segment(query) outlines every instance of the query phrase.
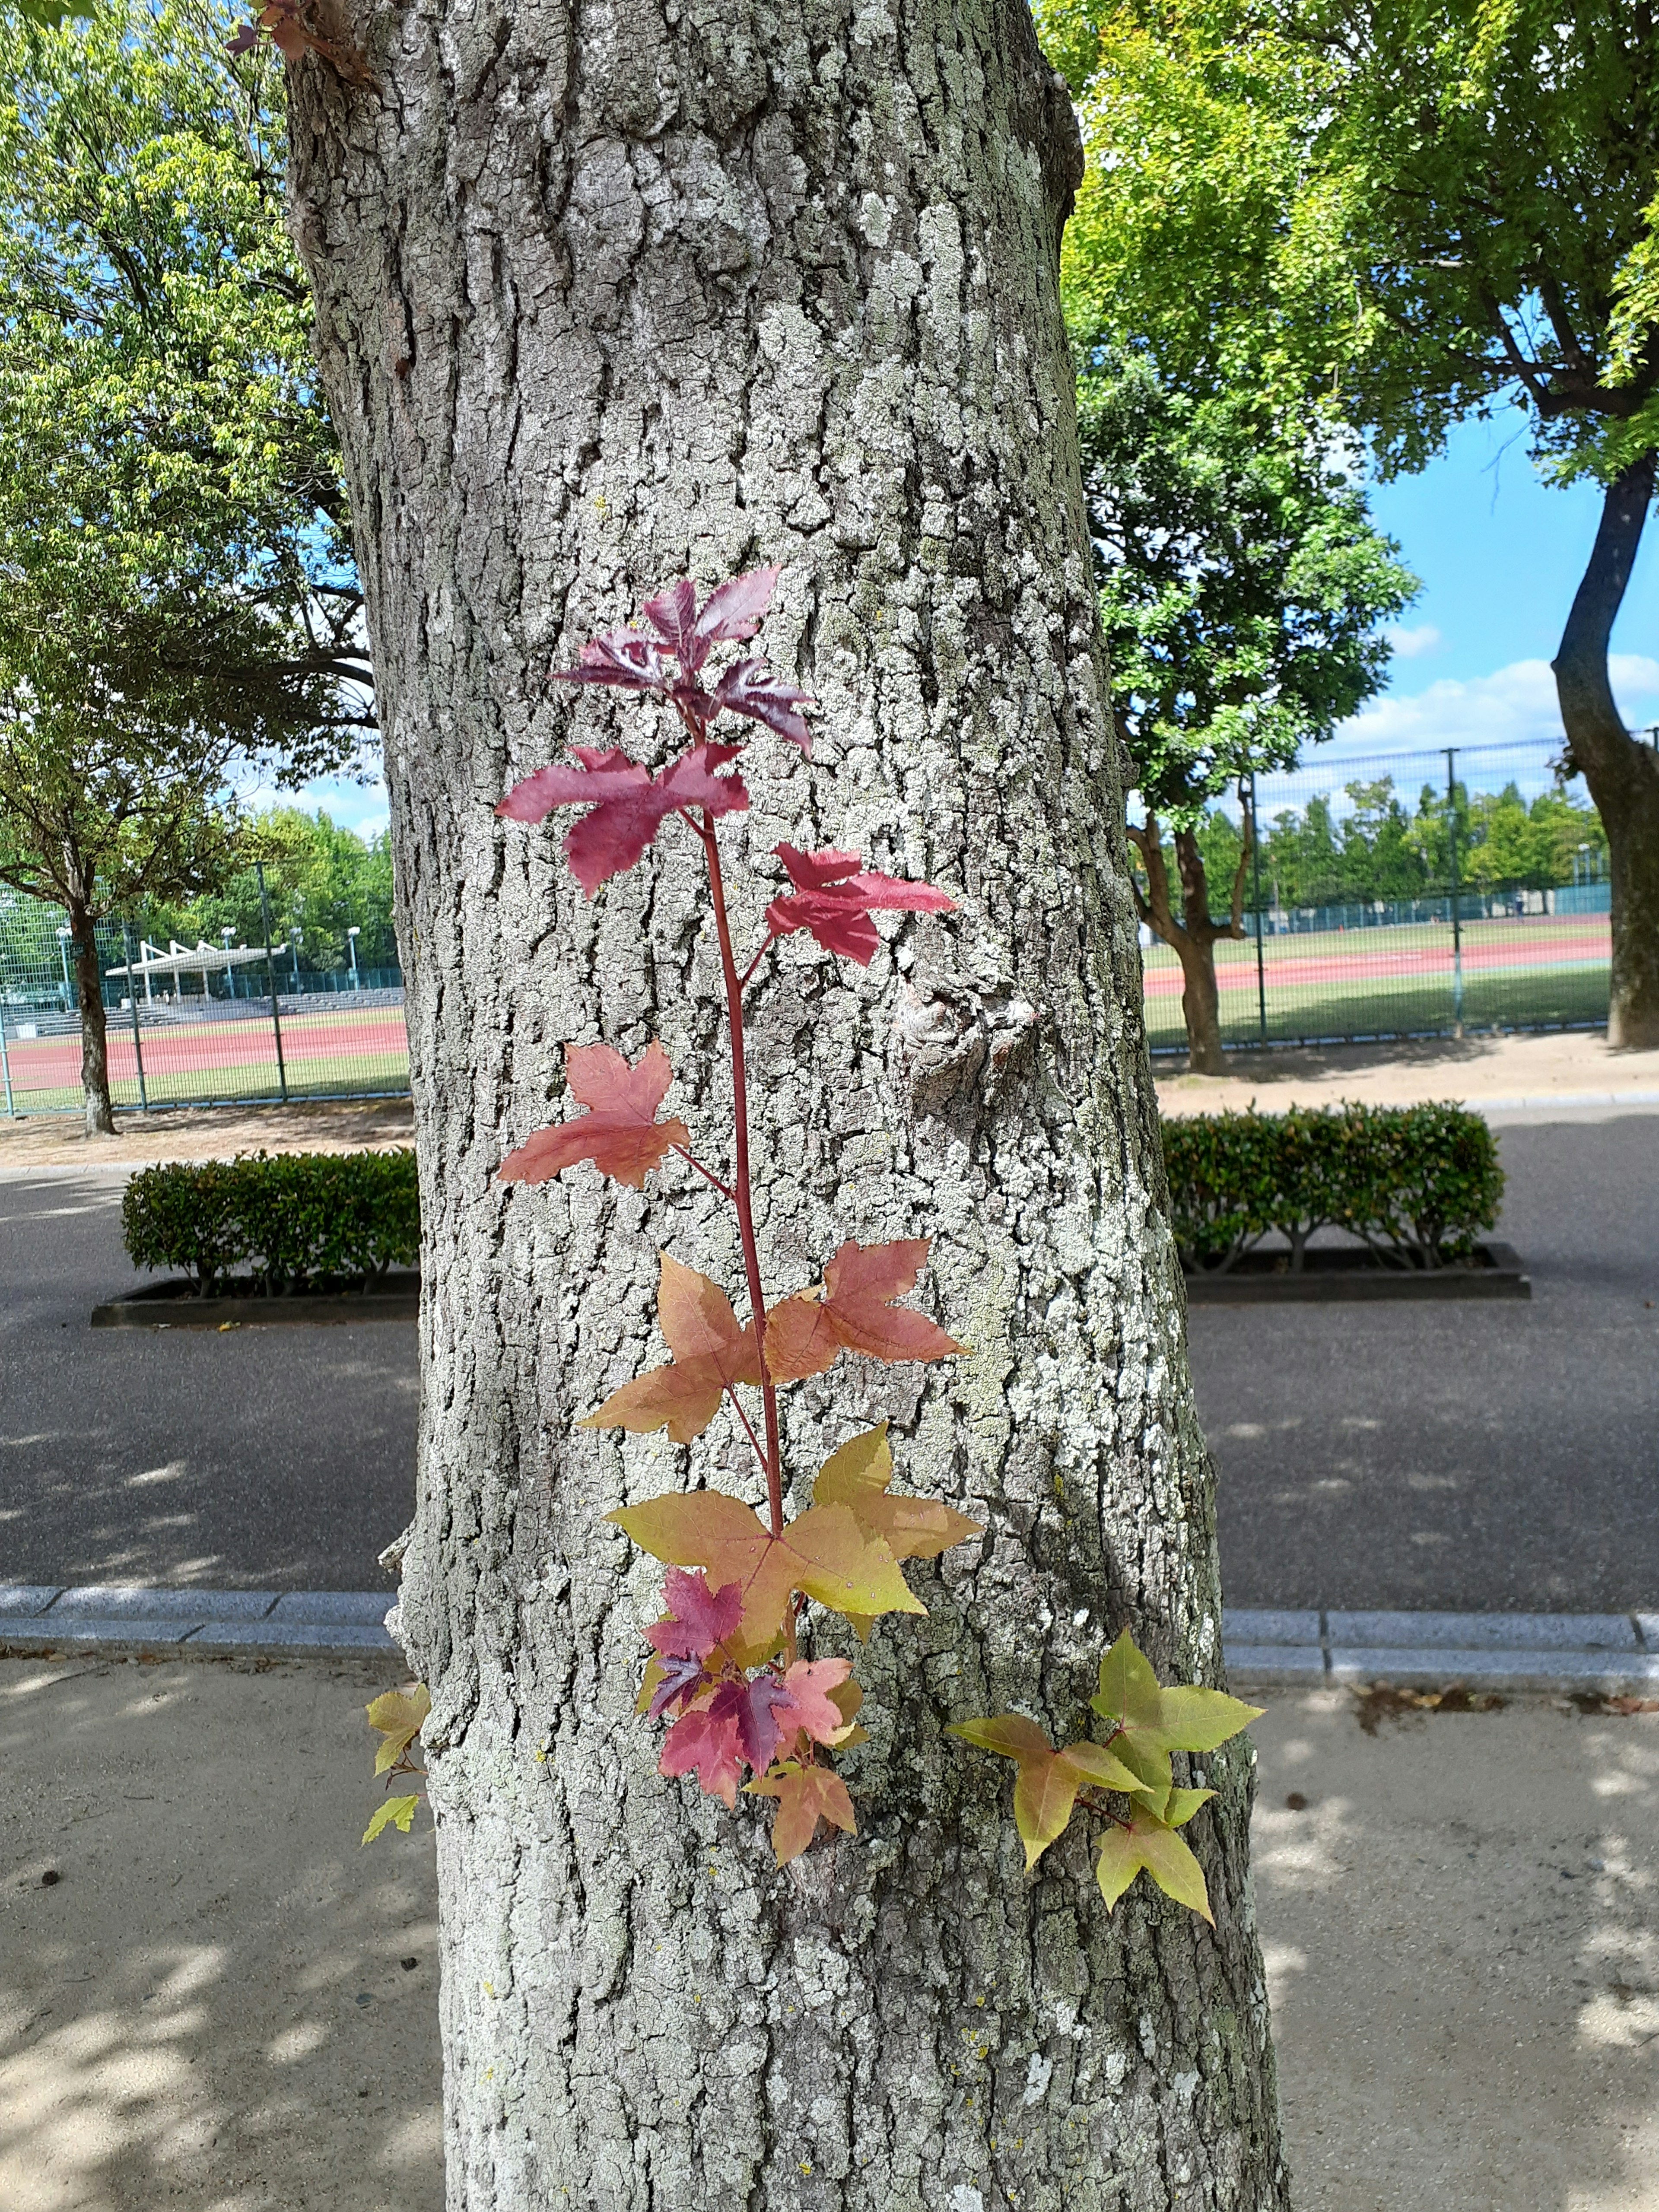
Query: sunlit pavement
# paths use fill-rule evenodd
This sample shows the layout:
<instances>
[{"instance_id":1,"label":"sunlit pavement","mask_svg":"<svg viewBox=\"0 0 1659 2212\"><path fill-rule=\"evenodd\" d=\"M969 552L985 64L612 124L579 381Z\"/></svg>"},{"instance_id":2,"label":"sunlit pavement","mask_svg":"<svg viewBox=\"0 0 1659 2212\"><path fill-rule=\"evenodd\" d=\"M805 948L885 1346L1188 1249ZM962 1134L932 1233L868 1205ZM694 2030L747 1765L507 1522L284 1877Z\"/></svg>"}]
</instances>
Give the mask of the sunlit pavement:
<instances>
[{"instance_id":1,"label":"sunlit pavement","mask_svg":"<svg viewBox=\"0 0 1659 2212\"><path fill-rule=\"evenodd\" d=\"M1498 1139L1510 1186L1498 1234L1518 1249L1534 1281L1532 1301L1192 1309L1188 1328L1200 1407L1219 1471L1218 1516L1226 1602L1239 1607L1606 1612L1659 1605L1659 1113L1501 1128Z\"/></svg>"},{"instance_id":2,"label":"sunlit pavement","mask_svg":"<svg viewBox=\"0 0 1659 2212\"><path fill-rule=\"evenodd\" d=\"M412 1507L418 1382L413 1322L159 1332L90 1329L90 1307L141 1283L121 1244L118 1214L123 1175L106 1172L0 1178L0 1578L16 1583L177 1584L303 1590L392 1589L376 1555L406 1524Z\"/></svg>"},{"instance_id":3,"label":"sunlit pavement","mask_svg":"<svg viewBox=\"0 0 1659 2212\"><path fill-rule=\"evenodd\" d=\"M376 1796L362 1704L396 1677L392 1664L167 1661L153 1666L73 1659L0 1665L0 2204L9 2212L437 2212L441 2202L433 1847L426 1820L363 1850L357 1841ZM1489 1712L1388 1712L1333 1690L1262 1692L1254 1883L1273 2000L1297 2212L1659 2212L1659 1713L1620 1716L1522 1698ZM1053 1850L1044 1878L1090 1891L1086 1837Z\"/></svg>"}]
</instances>

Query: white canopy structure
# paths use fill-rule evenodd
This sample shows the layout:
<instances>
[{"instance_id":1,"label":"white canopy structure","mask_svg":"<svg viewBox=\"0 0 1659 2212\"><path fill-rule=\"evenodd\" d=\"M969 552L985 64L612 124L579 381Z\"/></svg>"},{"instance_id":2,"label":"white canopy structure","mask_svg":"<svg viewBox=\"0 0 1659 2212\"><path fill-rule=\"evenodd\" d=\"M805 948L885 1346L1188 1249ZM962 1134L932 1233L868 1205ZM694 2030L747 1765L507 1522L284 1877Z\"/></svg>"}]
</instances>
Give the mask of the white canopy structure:
<instances>
[{"instance_id":1,"label":"white canopy structure","mask_svg":"<svg viewBox=\"0 0 1659 2212\"><path fill-rule=\"evenodd\" d=\"M207 975L267 960L265 947L212 945L200 939L193 949L171 939L166 952L141 939L138 959L130 964L112 965L105 971L106 975L143 979L145 1000L153 1000L153 982L157 977L178 980L185 973L201 973L205 994ZM270 948L270 958L289 950L285 944Z\"/></svg>"}]
</instances>

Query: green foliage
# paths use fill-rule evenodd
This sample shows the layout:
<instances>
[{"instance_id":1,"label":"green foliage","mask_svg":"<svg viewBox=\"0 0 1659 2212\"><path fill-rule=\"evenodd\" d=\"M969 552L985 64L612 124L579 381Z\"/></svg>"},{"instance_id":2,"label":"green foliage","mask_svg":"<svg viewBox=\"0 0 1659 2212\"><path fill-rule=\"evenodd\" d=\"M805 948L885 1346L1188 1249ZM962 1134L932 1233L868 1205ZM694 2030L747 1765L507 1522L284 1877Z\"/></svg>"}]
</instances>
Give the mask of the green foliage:
<instances>
[{"instance_id":1,"label":"green foliage","mask_svg":"<svg viewBox=\"0 0 1659 2212\"><path fill-rule=\"evenodd\" d=\"M1078 336L1079 431L1103 625L1111 656L1114 703L1147 806L1180 829L1193 825L1206 800L1243 775L1293 765L1302 744L1326 738L1383 684L1390 650L1377 626L1407 605L1418 586L1394 556L1398 548L1370 525L1363 493L1334 471L1310 409L1289 420L1266 414L1253 388L1187 394L1162 377L1146 348L1121 346L1100 330Z\"/></svg>"},{"instance_id":2,"label":"green foliage","mask_svg":"<svg viewBox=\"0 0 1659 2212\"><path fill-rule=\"evenodd\" d=\"M269 1293L374 1279L392 1267L417 1264L420 1242L418 1190L414 1152L405 1149L380 1153L252 1155L226 1162L166 1164L147 1169L130 1180L123 1200L122 1224L126 1249L137 1267L184 1267L204 1296L227 1290L232 1269L253 1262L258 1286Z\"/></svg>"},{"instance_id":3,"label":"green foliage","mask_svg":"<svg viewBox=\"0 0 1659 2212\"><path fill-rule=\"evenodd\" d=\"M357 959L363 969L386 969L398 963L390 842L383 834L365 839L324 814L280 806L246 817L241 850L264 863L274 940L295 945L297 966L313 971L343 969L348 963L347 927L358 925ZM260 944L264 928L258 881L252 865L230 872L216 889L185 902L151 903L147 911L152 936L215 942L228 926L239 943Z\"/></svg>"},{"instance_id":4,"label":"green foliage","mask_svg":"<svg viewBox=\"0 0 1659 2212\"><path fill-rule=\"evenodd\" d=\"M308 295L281 218L282 142L270 59L230 64L222 49L230 19L210 0L120 1L55 28L0 19L0 878L36 895L100 914L141 900L189 898L222 880L236 860L237 816L225 784L238 759L270 756L293 778L340 763L358 744L368 665L353 641L360 602L349 557L337 454L308 362Z\"/></svg>"},{"instance_id":5,"label":"green foliage","mask_svg":"<svg viewBox=\"0 0 1659 2212\"><path fill-rule=\"evenodd\" d=\"M1423 785L1413 812L1401 802L1390 775L1372 781L1357 780L1343 787L1351 805L1339 819L1330 798L1316 795L1300 811L1285 810L1259 826L1263 896L1277 906L1293 908L1444 896L1449 885L1449 810L1443 785ZM1589 848L1591 870L1598 878L1606 873L1607 834L1595 809L1556 787L1527 802L1513 781L1494 794L1456 788L1457 875L1461 885L1479 889L1514 886L1540 890L1573 883L1582 848ZM1229 878L1242 848L1240 827L1221 807L1212 807L1202 818L1197 837L1209 872L1218 880Z\"/></svg>"},{"instance_id":6,"label":"green foliage","mask_svg":"<svg viewBox=\"0 0 1659 2212\"><path fill-rule=\"evenodd\" d=\"M1079 88L1091 161L1066 244L1064 278L1073 309L1152 335L1162 368L1182 380L1248 380L1281 397L1322 392L1333 415L1370 429L1384 469L1420 467L1460 416L1516 399L1531 411L1538 452L1562 473L1608 476L1659 437L1659 282L1655 279L1659 155L1659 46L1644 0L1564 9L1537 0L1126 0L1103 7L1046 0L1042 12L1052 52Z\"/></svg>"},{"instance_id":7,"label":"green foliage","mask_svg":"<svg viewBox=\"0 0 1659 2212\"><path fill-rule=\"evenodd\" d=\"M1083 1740L1057 1751L1035 1721L1013 1713L951 1724L946 1732L1017 1763L1013 1810L1030 1872L1068 1826L1079 1801L1106 1824L1097 1846L1097 1879L1109 1911L1142 1869L1168 1896L1211 1920L1202 1867L1177 1832L1215 1792L1175 1784L1171 1754L1212 1752L1243 1730L1261 1711L1220 1692L1190 1686L1164 1688L1126 1629L1102 1661L1092 1709L1109 1724L1104 1743Z\"/></svg>"},{"instance_id":8,"label":"green foliage","mask_svg":"<svg viewBox=\"0 0 1659 2212\"><path fill-rule=\"evenodd\" d=\"M1350 1103L1328 1109L1299 1109L1278 1115L1249 1113L1174 1118L1164 1123L1164 1147L1176 1236L1187 1267L1224 1272L1273 1231L1290 1240L1292 1269L1301 1268L1308 1237L1322 1227L1347 1231L1393 1263L1427 1270L1467 1259L1480 1231L1495 1227L1504 1179L1491 1132L1482 1117L1450 1103L1388 1109Z\"/></svg>"}]
</instances>

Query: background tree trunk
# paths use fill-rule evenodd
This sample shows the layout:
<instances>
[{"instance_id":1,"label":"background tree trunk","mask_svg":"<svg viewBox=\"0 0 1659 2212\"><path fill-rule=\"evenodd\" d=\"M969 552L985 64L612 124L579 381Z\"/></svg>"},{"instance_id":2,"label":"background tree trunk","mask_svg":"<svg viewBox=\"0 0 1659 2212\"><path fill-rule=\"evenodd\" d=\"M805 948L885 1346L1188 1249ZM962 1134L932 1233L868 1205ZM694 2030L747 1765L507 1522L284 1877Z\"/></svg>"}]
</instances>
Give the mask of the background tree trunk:
<instances>
[{"instance_id":1,"label":"background tree trunk","mask_svg":"<svg viewBox=\"0 0 1659 2212\"><path fill-rule=\"evenodd\" d=\"M1611 629L1624 597L1654 490L1656 459L1650 453L1632 464L1608 487L1592 554L1572 605L1553 666L1569 755L1584 775L1608 838L1612 905L1609 1042L1617 1047L1659 1047L1659 756L1627 733L1611 691L1607 664Z\"/></svg>"},{"instance_id":2,"label":"background tree trunk","mask_svg":"<svg viewBox=\"0 0 1659 2212\"><path fill-rule=\"evenodd\" d=\"M1128 1620L1163 1670L1215 1682L1222 1669L1211 1469L1194 1414L1145 1036L1117 753L1107 715L1054 261L1079 154L1071 112L1014 0L702 9L635 0L531 10L427 5L356 15L385 96L353 94L311 59L295 76L295 221L319 294L320 356L347 453L383 714L421 1164L426 1293L418 1504L403 1557L402 1635L434 1699L426 1735L439 1832L450 2204L664 2212L1059 2212L1285 2206L1265 1993L1247 1886L1248 1751L1207 1762L1221 1795L1189 1831L1209 1873L1218 1932L1137 1887L1108 1918L1079 1834L1024 1879L1006 1771L940 1737L945 1721L1012 1701L1076 1732L1103 1645ZM657 1246L740 1286L731 1224L689 1175L633 1194L579 1171L538 1189L492 1183L502 1152L561 1110L562 1045L602 1035L634 1052L660 1032L681 1077L675 1097L712 1154L726 1121L714 955L689 834L584 903L555 842L494 820L498 794L573 738L642 742L638 720L545 685L581 639L688 565L706 582L763 559L787 572L763 643L824 702L814 763L764 734L744 759L754 811L724 830L743 938L757 934L777 839L847 844L962 896L847 980L796 939L761 988L751 1066L767 1283L787 1288L842 1237L935 1234L928 1297L975 1352L948 1370L844 1368L784 1399L795 1507L830 1445L890 1414L903 1480L988 1520L988 1536L915 1577L932 1618L878 1627L864 1666L872 1741L847 1765L861 1831L776 1873L761 1822L661 1779L631 1703L661 1575L599 1517L623 1500L697 1479L759 1497L746 1446L573 1434L572 1423L651 1358Z\"/></svg>"},{"instance_id":3,"label":"background tree trunk","mask_svg":"<svg viewBox=\"0 0 1659 2212\"><path fill-rule=\"evenodd\" d=\"M71 900L64 910L70 930L82 1049L82 1072L86 1132L88 1136L114 1133L109 1086L106 1027L96 946L94 917L87 905Z\"/></svg>"}]
</instances>

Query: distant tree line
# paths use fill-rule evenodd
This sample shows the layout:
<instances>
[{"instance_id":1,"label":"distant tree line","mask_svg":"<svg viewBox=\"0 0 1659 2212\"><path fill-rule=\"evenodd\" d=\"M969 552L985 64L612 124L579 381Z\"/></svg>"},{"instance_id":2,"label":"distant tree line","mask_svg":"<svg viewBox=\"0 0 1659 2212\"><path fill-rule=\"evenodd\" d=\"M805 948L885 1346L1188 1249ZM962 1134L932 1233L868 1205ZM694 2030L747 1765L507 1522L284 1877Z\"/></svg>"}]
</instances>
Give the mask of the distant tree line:
<instances>
[{"instance_id":1,"label":"distant tree line","mask_svg":"<svg viewBox=\"0 0 1659 2212\"><path fill-rule=\"evenodd\" d=\"M1329 796L1314 797L1300 810L1282 810L1261 827L1260 872L1263 904L1287 908L1444 896L1450 882L1446 790L1425 783L1413 813L1397 795L1392 776L1350 782L1344 787L1351 808L1340 813ZM1541 889L1568 884L1582 875L1606 878L1607 836L1595 810L1559 787L1542 793L1528 804L1513 781L1495 794L1455 787L1457 881L1470 889ZM1211 878L1230 880L1243 851L1243 823L1218 806L1207 812L1197 836ZM1254 870L1245 902L1254 905Z\"/></svg>"},{"instance_id":2,"label":"distant tree line","mask_svg":"<svg viewBox=\"0 0 1659 2212\"><path fill-rule=\"evenodd\" d=\"M344 969L349 963L348 930L356 926L358 969L385 970L397 966L390 848L384 834L362 837L322 813L279 805L246 817L239 851L247 855L216 890L185 900L143 904L97 926L100 961L119 960L122 922L131 922L153 942L218 943L228 927L236 945L261 945L264 935L255 859L264 865L273 944L287 946L278 962L278 985L293 975ZM0 888L0 998L58 979L60 963L55 932L61 909Z\"/></svg>"}]
</instances>

